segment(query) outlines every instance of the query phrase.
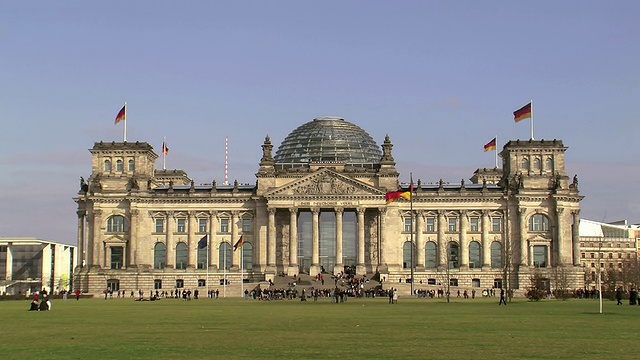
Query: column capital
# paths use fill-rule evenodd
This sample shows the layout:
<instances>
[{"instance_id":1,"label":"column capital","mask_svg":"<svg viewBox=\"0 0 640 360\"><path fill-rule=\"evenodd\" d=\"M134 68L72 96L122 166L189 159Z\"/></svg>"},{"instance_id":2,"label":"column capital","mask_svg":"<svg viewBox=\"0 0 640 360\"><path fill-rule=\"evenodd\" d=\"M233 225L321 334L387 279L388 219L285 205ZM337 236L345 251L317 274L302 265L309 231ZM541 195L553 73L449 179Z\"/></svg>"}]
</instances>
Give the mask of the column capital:
<instances>
[{"instance_id":1,"label":"column capital","mask_svg":"<svg viewBox=\"0 0 640 360\"><path fill-rule=\"evenodd\" d=\"M557 214L561 214L564 213L565 208L560 207L556 208L556 210Z\"/></svg>"},{"instance_id":2,"label":"column capital","mask_svg":"<svg viewBox=\"0 0 640 360\"><path fill-rule=\"evenodd\" d=\"M445 210L440 209L438 210L437 211L438 216L444 216L445 214Z\"/></svg>"},{"instance_id":3,"label":"column capital","mask_svg":"<svg viewBox=\"0 0 640 360\"><path fill-rule=\"evenodd\" d=\"M312 207L314 208L310 208L310 211L314 214L319 214L320 210L320 208L318 207Z\"/></svg>"},{"instance_id":4,"label":"column capital","mask_svg":"<svg viewBox=\"0 0 640 360\"><path fill-rule=\"evenodd\" d=\"M344 212L344 208L340 207L336 207L335 206L334 211L336 214L338 213L342 214Z\"/></svg>"},{"instance_id":5,"label":"column capital","mask_svg":"<svg viewBox=\"0 0 640 360\"><path fill-rule=\"evenodd\" d=\"M274 215L276 211L276 208L274 207L268 207L267 210L269 214L270 215Z\"/></svg>"},{"instance_id":6,"label":"column capital","mask_svg":"<svg viewBox=\"0 0 640 360\"><path fill-rule=\"evenodd\" d=\"M575 216L579 216L580 214L580 209L575 210L571 211L571 214Z\"/></svg>"},{"instance_id":7,"label":"column capital","mask_svg":"<svg viewBox=\"0 0 640 360\"><path fill-rule=\"evenodd\" d=\"M92 211L94 217L100 217L102 214L102 210L98 209L96 209Z\"/></svg>"},{"instance_id":8,"label":"column capital","mask_svg":"<svg viewBox=\"0 0 640 360\"><path fill-rule=\"evenodd\" d=\"M297 214L298 210L298 208L294 206L295 207L290 207L288 208L291 214Z\"/></svg>"},{"instance_id":9,"label":"column capital","mask_svg":"<svg viewBox=\"0 0 640 360\"><path fill-rule=\"evenodd\" d=\"M488 216L490 213L491 212L487 209L483 209L482 211L482 215L484 216Z\"/></svg>"},{"instance_id":10,"label":"column capital","mask_svg":"<svg viewBox=\"0 0 640 360\"><path fill-rule=\"evenodd\" d=\"M356 210L359 215L362 214L364 214L366 210L366 208L364 207L357 207Z\"/></svg>"},{"instance_id":11,"label":"column capital","mask_svg":"<svg viewBox=\"0 0 640 360\"><path fill-rule=\"evenodd\" d=\"M137 209L132 209L129 211L130 215L135 216L137 216L139 214L139 210Z\"/></svg>"},{"instance_id":12,"label":"column capital","mask_svg":"<svg viewBox=\"0 0 640 360\"><path fill-rule=\"evenodd\" d=\"M385 206L386 207L382 207L378 208L378 210L381 215L385 215L387 212L387 207Z\"/></svg>"},{"instance_id":13,"label":"column capital","mask_svg":"<svg viewBox=\"0 0 640 360\"><path fill-rule=\"evenodd\" d=\"M78 218L80 219L84 217L85 215L86 217L86 211L84 210L78 210L77 213Z\"/></svg>"},{"instance_id":14,"label":"column capital","mask_svg":"<svg viewBox=\"0 0 640 360\"><path fill-rule=\"evenodd\" d=\"M210 211L209 214L210 216L215 218L216 216L217 218L218 212L214 210L212 211Z\"/></svg>"},{"instance_id":15,"label":"column capital","mask_svg":"<svg viewBox=\"0 0 640 360\"><path fill-rule=\"evenodd\" d=\"M519 207L518 212L522 217L527 211L527 209L525 208L520 208Z\"/></svg>"}]
</instances>

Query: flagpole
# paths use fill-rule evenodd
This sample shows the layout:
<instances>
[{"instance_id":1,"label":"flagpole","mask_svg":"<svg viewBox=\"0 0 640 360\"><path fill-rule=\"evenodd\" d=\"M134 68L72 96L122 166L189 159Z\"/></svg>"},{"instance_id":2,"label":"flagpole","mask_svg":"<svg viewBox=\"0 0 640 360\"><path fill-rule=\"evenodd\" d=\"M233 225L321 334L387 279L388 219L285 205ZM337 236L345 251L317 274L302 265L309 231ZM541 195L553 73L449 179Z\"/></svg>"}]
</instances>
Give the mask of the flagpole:
<instances>
[{"instance_id":1,"label":"flagpole","mask_svg":"<svg viewBox=\"0 0 640 360\"><path fill-rule=\"evenodd\" d=\"M126 106L127 104L125 100L124 105L124 118L123 135L123 142L125 142L127 141L126 136L126 126L127 118L126 114L127 110Z\"/></svg>"},{"instance_id":2,"label":"flagpole","mask_svg":"<svg viewBox=\"0 0 640 360\"><path fill-rule=\"evenodd\" d=\"M206 266L206 278L207 294L207 298L209 298L209 257L209 253L210 249L208 239L207 240L207 246L206 250L207 254L207 258L205 266Z\"/></svg>"},{"instance_id":3,"label":"flagpole","mask_svg":"<svg viewBox=\"0 0 640 360\"><path fill-rule=\"evenodd\" d=\"M225 250L223 264L223 298L226 298L226 256L227 252L226 251L226 247Z\"/></svg>"},{"instance_id":4,"label":"flagpole","mask_svg":"<svg viewBox=\"0 0 640 360\"><path fill-rule=\"evenodd\" d=\"M498 166L498 147L497 149L498 138L496 134L495 139L495 167L497 170Z\"/></svg>"},{"instance_id":5,"label":"flagpole","mask_svg":"<svg viewBox=\"0 0 640 360\"><path fill-rule=\"evenodd\" d=\"M410 173L410 203L411 225L411 285L410 283L411 290L411 297L415 296L414 295L414 269L415 265L414 252L414 223L413 200L413 186L412 173Z\"/></svg>"},{"instance_id":6,"label":"flagpole","mask_svg":"<svg viewBox=\"0 0 640 360\"><path fill-rule=\"evenodd\" d=\"M166 170L166 137L163 137L163 145L162 149L163 157L163 170Z\"/></svg>"},{"instance_id":7,"label":"flagpole","mask_svg":"<svg viewBox=\"0 0 640 360\"><path fill-rule=\"evenodd\" d=\"M531 113L530 124L531 140L534 140L534 123L533 106L533 102L532 98L530 102L531 106Z\"/></svg>"},{"instance_id":8,"label":"flagpole","mask_svg":"<svg viewBox=\"0 0 640 360\"><path fill-rule=\"evenodd\" d=\"M243 250L242 243L240 247L241 267L241 280L240 278L241 286L241 297L244 298L244 290L243 271Z\"/></svg>"}]
</instances>

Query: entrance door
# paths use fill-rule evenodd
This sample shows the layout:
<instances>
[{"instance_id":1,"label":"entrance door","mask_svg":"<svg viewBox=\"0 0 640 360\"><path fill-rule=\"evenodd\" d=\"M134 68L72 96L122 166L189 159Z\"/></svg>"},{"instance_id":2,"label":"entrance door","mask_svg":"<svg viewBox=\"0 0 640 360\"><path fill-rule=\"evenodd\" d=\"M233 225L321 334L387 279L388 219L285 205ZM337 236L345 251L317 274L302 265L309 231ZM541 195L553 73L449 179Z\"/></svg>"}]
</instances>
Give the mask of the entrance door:
<instances>
[{"instance_id":1,"label":"entrance door","mask_svg":"<svg viewBox=\"0 0 640 360\"><path fill-rule=\"evenodd\" d=\"M115 279L109 279L111 280L107 280L107 289L111 290L112 291L119 291L119 280Z\"/></svg>"},{"instance_id":2,"label":"entrance door","mask_svg":"<svg viewBox=\"0 0 640 360\"><path fill-rule=\"evenodd\" d=\"M310 274L311 258L303 257L299 257L298 263L299 265L299 273L302 274Z\"/></svg>"},{"instance_id":3,"label":"entrance door","mask_svg":"<svg viewBox=\"0 0 640 360\"><path fill-rule=\"evenodd\" d=\"M320 260L321 269L326 273L333 273L333 272L335 265L335 257L322 256L318 259Z\"/></svg>"}]
</instances>

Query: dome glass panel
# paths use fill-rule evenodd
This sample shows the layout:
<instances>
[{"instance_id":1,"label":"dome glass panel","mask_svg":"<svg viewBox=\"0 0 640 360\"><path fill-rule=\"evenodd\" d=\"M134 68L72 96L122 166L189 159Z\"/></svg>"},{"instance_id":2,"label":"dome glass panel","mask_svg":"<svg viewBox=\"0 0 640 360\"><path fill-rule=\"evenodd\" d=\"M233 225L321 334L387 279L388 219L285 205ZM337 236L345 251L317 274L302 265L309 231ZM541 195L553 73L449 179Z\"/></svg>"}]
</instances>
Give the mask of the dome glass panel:
<instances>
[{"instance_id":1,"label":"dome glass panel","mask_svg":"<svg viewBox=\"0 0 640 360\"><path fill-rule=\"evenodd\" d=\"M382 154L380 148L369 134L359 127L338 117L321 117L300 126L291 132L284 140L279 147L274 158L276 163L284 164L289 163L303 163L336 162L348 164L379 164Z\"/></svg>"}]
</instances>

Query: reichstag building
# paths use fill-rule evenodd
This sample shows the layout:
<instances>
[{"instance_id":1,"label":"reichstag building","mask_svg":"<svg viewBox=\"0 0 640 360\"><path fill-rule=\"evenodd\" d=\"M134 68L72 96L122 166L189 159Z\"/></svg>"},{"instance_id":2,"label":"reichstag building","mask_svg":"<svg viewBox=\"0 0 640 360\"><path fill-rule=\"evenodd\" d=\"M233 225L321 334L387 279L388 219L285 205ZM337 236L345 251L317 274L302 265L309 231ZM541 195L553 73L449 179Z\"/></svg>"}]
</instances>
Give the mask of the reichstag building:
<instances>
[{"instance_id":1,"label":"reichstag building","mask_svg":"<svg viewBox=\"0 0 640 360\"><path fill-rule=\"evenodd\" d=\"M82 180L77 197L78 262L74 284L84 292L97 293L107 288L133 290L218 287L223 278L234 284L267 281L283 275L310 274L337 274L346 270L368 278L381 280L384 287L406 288L411 279L417 287L442 287L446 281L452 286L466 289L508 286L524 293L535 270L551 279L552 272L561 268L573 287L583 287L584 281L579 256L579 194L577 177L570 178L565 171L565 147L560 140L518 140L506 142L500 153L503 168L475 170L469 181L422 183L417 180L411 202L405 198L386 204L385 193L409 188L409 184L399 184L391 139L387 136L379 146L365 130L339 117L321 117L308 122L293 130L275 150L268 136L264 139L255 184L195 184L184 170L157 170L154 165L159 156L147 142L96 142L92 149L91 177Z\"/></svg>"}]
</instances>

